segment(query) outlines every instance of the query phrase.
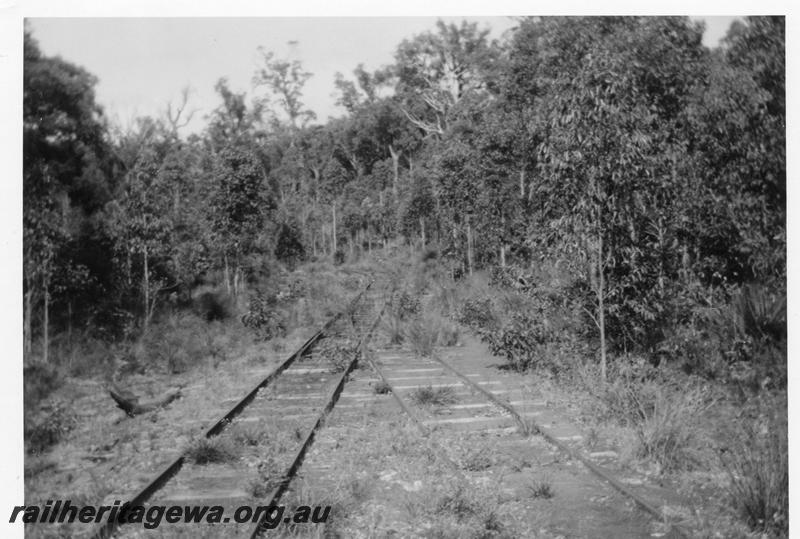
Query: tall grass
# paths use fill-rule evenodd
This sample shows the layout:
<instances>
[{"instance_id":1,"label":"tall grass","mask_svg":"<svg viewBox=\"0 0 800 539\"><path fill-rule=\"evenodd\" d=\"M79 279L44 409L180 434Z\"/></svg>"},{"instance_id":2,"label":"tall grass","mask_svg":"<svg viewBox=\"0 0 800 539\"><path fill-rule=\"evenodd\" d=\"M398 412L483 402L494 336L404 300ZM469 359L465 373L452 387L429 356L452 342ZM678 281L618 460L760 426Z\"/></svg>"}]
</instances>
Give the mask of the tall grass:
<instances>
[{"instance_id":1,"label":"tall grass","mask_svg":"<svg viewBox=\"0 0 800 539\"><path fill-rule=\"evenodd\" d=\"M720 455L721 462L730 479L729 492L731 501L752 528L758 531L769 533L779 537L788 537L788 472L788 433L785 403L771 407L758 419L742 421L735 430L729 449Z\"/></svg>"},{"instance_id":2,"label":"tall grass","mask_svg":"<svg viewBox=\"0 0 800 539\"><path fill-rule=\"evenodd\" d=\"M605 416L632 429L636 436L637 444L634 451L636 456L650 460L658 465L661 471L666 473L691 468L696 459L697 451L703 435L698 419L711 405L700 388L683 388L669 383L646 368L637 375L630 371L616 373L613 382L598 387L595 381L585 380L586 388L602 402Z\"/></svg>"}]
</instances>

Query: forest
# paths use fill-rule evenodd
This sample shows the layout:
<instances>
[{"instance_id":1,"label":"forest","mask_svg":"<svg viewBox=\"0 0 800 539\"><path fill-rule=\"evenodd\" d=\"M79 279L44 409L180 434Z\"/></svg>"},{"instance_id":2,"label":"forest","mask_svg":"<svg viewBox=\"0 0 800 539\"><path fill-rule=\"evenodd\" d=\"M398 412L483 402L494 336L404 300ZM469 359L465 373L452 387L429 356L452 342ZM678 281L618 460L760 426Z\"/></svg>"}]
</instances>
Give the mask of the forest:
<instances>
[{"instance_id":1,"label":"forest","mask_svg":"<svg viewBox=\"0 0 800 539\"><path fill-rule=\"evenodd\" d=\"M453 283L484 271L496 285L517 290L533 299L501 324L485 323L491 306L478 297L460 307L458 322L472 327L521 373L539 367L559 375L569 357L581 357L605 384L624 378L633 356L652 369L674 369L711 382L736 386L743 401L778 395L778 410L785 408L786 374L786 206L785 18L751 17L735 22L717 48L703 46L703 25L686 17L525 17L499 40L475 23L440 23L397 44L392 63L372 72L359 65L331 82L344 115L321 122L304 102L304 86L312 75L301 63L262 49L249 95L220 78L215 87L219 102L200 133L184 135L192 105L189 91L156 117L140 117L124 127L111 122L95 99L96 76L66 59L43 55L30 28L24 39L23 272L25 363L71 369L66 356L91 347L108 349L141 339L171 311L195 308L204 291L212 290L250 320L276 303L261 293L282 272L322 260L336 266L404 247L435 261ZM210 307L203 312L210 319L220 314Z\"/></svg>"},{"instance_id":2,"label":"forest","mask_svg":"<svg viewBox=\"0 0 800 539\"><path fill-rule=\"evenodd\" d=\"M253 86L266 88L271 99L249 100L220 79L216 86L220 101L201 135L180 136L188 102L170 103L161 118L141 117L125 128L109 124L93 96L94 76L63 59L43 56L29 30L24 37L24 350L48 360L50 335L84 330L112 340L145 328L168 297L183 297L201 282L218 280L233 297L276 261L290 264L321 257L344 260L396 240L439 249L456 276L482 268L536 265L542 259L568 267L605 349L655 353L669 343L668 329L682 325L706 293L730 296L747 286L762 299L786 294L784 25L782 18L753 18L733 25L720 48L709 50L701 44L703 27L684 18L524 18L504 42L493 41L475 23L445 24L399 43L393 64L371 74L359 66L333 83L347 115L320 125L303 103L303 87L310 75L298 60L281 60L268 51L253 76Z\"/></svg>"}]
</instances>

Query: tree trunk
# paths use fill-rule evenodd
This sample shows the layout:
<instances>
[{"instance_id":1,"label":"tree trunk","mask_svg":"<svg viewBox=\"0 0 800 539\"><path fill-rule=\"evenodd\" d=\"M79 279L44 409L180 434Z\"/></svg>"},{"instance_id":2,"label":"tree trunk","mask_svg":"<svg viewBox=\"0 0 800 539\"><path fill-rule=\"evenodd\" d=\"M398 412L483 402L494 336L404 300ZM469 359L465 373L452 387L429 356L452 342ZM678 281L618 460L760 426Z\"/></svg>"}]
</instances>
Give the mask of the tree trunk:
<instances>
[{"instance_id":1,"label":"tree trunk","mask_svg":"<svg viewBox=\"0 0 800 539\"><path fill-rule=\"evenodd\" d=\"M131 249L129 245L126 250L126 273L127 283L129 287L132 285L132 270Z\"/></svg>"},{"instance_id":2,"label":"tree trunk","mask_svg":"<svg viewBox=\"0 0 800 539\"><path fill-rule=\"evenodd\" d=\"M469 275L473 275L473 247L472 236L471 223L468 217L466 221L467 229L467 255L468 269Z\"/></svg>"},{"instance_id":3,"label":"tree trunk","mask_svg":"<svg viewBox=\"0 0 800 539\"><path fill-rule=\"evenodd\" d=\"M72 313L73 309L71 300L69 300L67 304L68 311L67 330L68 339L71 344L72 338Z\"/></svg>"},{"instance_id":4,"label":"tree trunk","mask_svg":"<svg viewBox=\"0 0 800 539\"><path fill-rule=\"evenodd\" d=\"M32 343L32 300L33 291L31 285L29 284L28 289L25 294L24 315L24 354L26 358L31 353Z\"/></svg>"},{"instance_id":5,"label":"tree trunk","mask_svg":"<svg viewBox=\"0 0 800 539\"><path fill-rule=\"evenodd\" d=\"M144 329L146 332L149 325L150 314L149 316L149 309L150 303L149 274L148 253L146 245L143 250L143 257L144 267L143 280L144 302Z\"/></svg>"},{"instance_id":6,"label":"tree trunk","mask_svg":"<svg viewBox=\"0 0 800 539\"><path fill-rule=\"evenodd\" d=\"M502 268L506 268L506 247L505 243L501 241L500 248L500 264Z\"/></svg>"},{"instance_id":7,"label":"tree trunk","mask_svg":"<svg viewBox=\"0 0 800 539\"><path fill-rule=\"evenodd\" d=\"M336 209L335 202L332 206L332 239L333 253L335 253L338 247L337 242L337 238L336 215Z\"/></svg>"},{"instance_id":8,"label":"tree trunk","mask_svg":"<svg viewBox=\"0 0 800 539\"><path fill-rule=\"evenodd\" d=\"M392 189L396 200L398 192L399 174L399 160L402 154L402 152L395 151L391 143L388 147L391 156L393 169L393 180Z\"/></svg>"},{"instance_id":9,"label":"tree trunk","mask_svg":"<svg viewBox=\"0 0 800 539\"><path fill-rule=\"evenodd\" d=\"M597 265L598 277L597 281L598 317L598 323L600 335L601 371L601 377L604 382L607 380L607 361L605 331L604 306L605 287L603 261L603 247L602 228L598 236L598 248Z\"/></svg>"},{"instance_id":10,"label":"tree trunk","mask_svg":"<svg viewBox=\"0 0 800 539\"><path fill-rule=\"evenodd\" d=\"M49 360L49 285L49 277L46 269L44 280L44 296L43 329L43 360L46 364Z\"/></svg>"},{"instance_id":11,"label":"tree trunk","mask_svg":"<svg viewBox=\"0 0 800 539\"><path fill-rule=\"evenodd\" d=\"M317 245L316 240L317 242L316 230L312 230L312 238L311 238L313 257L316 258L317 256Z\"/></svg>"},{"instance_id":12,"label":"tree trunk","mask_svg":"<svg viewBox=\"0 0 800 539\"><path fill-rule=\"evenodd\" d=\"M525 198L525 170L526 169L522 168L519 173L519 180L520 198L523 199Z\"/></svg>"},{"instance_id":13,"label":"tree trunk","mask_svg":"<svg viewBox=\"0 0 800 539\"><path fill-rule=\"evenodd\" d=\"M424 219L425 218L421 217L419 219L421 235L421 244L423 248L426 244L426 240L425 227Z\"/></svg>"},{"instance_id":14,"label":"tree trunk","mask_svg":"<svg viewBox=\"0 0 800 539\"><path fill-rule=\"evenodd\" d=\"M229 263L227 253L224 256L224 272L223 276L225 288L228 295L231 295L230 275L229 272Z\"/></svg>"}]
</instances>

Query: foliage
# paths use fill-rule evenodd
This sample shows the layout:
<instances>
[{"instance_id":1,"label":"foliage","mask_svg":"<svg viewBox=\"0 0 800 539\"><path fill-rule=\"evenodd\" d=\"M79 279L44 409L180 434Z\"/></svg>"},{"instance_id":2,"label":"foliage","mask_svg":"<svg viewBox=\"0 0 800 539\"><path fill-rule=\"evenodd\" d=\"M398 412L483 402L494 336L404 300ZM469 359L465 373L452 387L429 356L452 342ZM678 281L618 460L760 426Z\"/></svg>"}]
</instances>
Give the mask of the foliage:
<instances>
[{"instance_id":1,"label":"foliage","mask_svg":"<svg viewBox=\"0 0 800 539\"><path fill-rule=\"evenodd\" d=\"M325 338L314 347L314 356L319 356L331 362L332 366L332 372L343 372L354 358L357 353L356 343L348 339L338 338Z\"/></svg>"},{"instance_id":2,"label":"foliage","mask_svg":"<svg viewBox=\"0 0 800 539\"><path fill-rule=\"evenodd\" d=\"M466 300L457 312L456 317L458 322L479 331L491 331L497 329L499 322L496 315L494 314L492 300L489 298L472 298Z\"/></svg>"},{"instance_id":3,"label":"foliage","mask_svg":"<svg viewBox=\"0 0 800 539\"><path fill-rule=\"evenodd\" d=\"M293 264L297 262L302 261L305 256L305 249L301 241L300 233L296 227L286 223L282 223L279 228L275 251L275 255L277 259Z\"/></svg>"},{"instance_id":4,"label":"foliage","mask_svg":"<svg viewBox=\"0 0 800 539\"><path fill-rule=\"evenodd\" d=\"M686 369L749 386L782 386L785 380L784 294L786 273L785 22L782 17L749 17L734 25L720 47L710 50L702 44L703 27L686 17L526 17L500 42L474 23L437 23L433 29L407 38L397 46L392 64L373 72L357 65L350 76L336 75L335 88L344 116L316 125L302 95L311 75L300 63L263 49L253 79L259 93L254 102L222 78L214 86L220 101L202 133L181 138L178 116L170 104L167 118L137 118L127 127L108 125L94 99L95 77L76 65L43 55L29 31L25 33L23 207L27 353L34 335L42 339L82 323L103 329L108 338L133 337L164 309L186 303L199 283L220 286L236 301L280 259L291 265L310 257L341 263L399 242L436 245L438 260L456 277L491 268L498 293L491 303L473 297L455 317L475 329L518 370L542 364L557 372L563 359L551 359L555 347L596 349L601 359L630 352L683 363ZM387 315L391 341L402 341L413 317L406 306L394 304ZM247 322L272 336L283 330L265 305L253 304ZM562 283L549 284L541 268L556 268ZM439 344L456 340L450 330L437 336Z\"/></svg>"},{"instance_id":5,"label":"foliage","mask_svg":"<svg viewBox=\"0 0 800 539\"><path fill-rule=\"evenodd\" d=\"M242 321L245 326L255 331L258 338L264 340L268 340L278 337L282 337L286 335L286 330L276 296L258 291L251 297L248 312L242 316Z\"/></svg>"},{"instance_id":6,"label":"foliage","mask_svg":"<svg viewBox=\"0 0 800 539\"><path fill-rule=\"evenodd\" d=\"M32 413L26 417L25 438L27 450L31 453L40 453L61 441L67 435L77 426L77 418L66 402L58 401L51 401L42 406L36 414Z\"/></svg>"}]
</instances>

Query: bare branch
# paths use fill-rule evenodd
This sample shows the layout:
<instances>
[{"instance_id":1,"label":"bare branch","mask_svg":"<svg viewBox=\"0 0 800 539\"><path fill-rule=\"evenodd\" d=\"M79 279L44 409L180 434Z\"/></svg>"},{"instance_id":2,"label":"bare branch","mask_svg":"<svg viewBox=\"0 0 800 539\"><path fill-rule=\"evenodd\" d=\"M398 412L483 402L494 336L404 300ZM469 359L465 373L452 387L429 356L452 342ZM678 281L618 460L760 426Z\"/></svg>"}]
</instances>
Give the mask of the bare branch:
<instances>
[{"instance_id":1,"label":"bare branch","mask_svg":"<svg viewBox=\"0 0 800 539\"><path fill-rule=\"evenodd\" d=\"M415 126L424 131L428 134L437 134L440 136L444 136L444 131L441 125L438 115L437 116L437 125L433 125L427 122L425 122L414 117L406 110L400 106L400 109L411 123Z\"/></svg>"},{"instance_id":2,"label":"bare branch","mask_svg":"<svg viewBox=\"0 0 800 539\"><path fill-rule=\"evenodd\" d=\"M171 101L167 103L166 114L166 119L170 127L173 134L177 136L177 131L190 123L194 115L199 109L193 108L184 115L188 104L190 95L193 92L189 86L184 86L181 91L181 95L179 103L173 112L173 105Z\"/></svg>"}]
</instances>

